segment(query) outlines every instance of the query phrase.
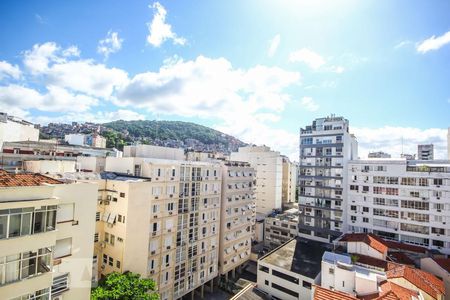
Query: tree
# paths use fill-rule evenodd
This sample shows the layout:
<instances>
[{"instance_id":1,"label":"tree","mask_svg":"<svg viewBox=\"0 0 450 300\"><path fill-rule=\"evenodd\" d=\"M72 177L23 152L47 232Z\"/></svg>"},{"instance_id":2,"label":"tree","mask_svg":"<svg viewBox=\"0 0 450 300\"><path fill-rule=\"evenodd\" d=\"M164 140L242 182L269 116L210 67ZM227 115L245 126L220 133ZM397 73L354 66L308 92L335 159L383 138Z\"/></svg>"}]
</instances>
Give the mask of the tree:
<instances>
[{"instance_id":1,"label":"tree","mask_svg":"<svg viewBox=\"0 0 450 300\"><path fill-rule=\"evenodd\" d=\"M91 293L91 300L108 300L117 299L132 300L136 299L143 300L159 300L159 295L155 292L156 284L152 279L140 278L140 275L131 272L119 273L115 272L107 275L105 279L101 280L98 287L94 288Z\"/></svg>"}]
</instances>

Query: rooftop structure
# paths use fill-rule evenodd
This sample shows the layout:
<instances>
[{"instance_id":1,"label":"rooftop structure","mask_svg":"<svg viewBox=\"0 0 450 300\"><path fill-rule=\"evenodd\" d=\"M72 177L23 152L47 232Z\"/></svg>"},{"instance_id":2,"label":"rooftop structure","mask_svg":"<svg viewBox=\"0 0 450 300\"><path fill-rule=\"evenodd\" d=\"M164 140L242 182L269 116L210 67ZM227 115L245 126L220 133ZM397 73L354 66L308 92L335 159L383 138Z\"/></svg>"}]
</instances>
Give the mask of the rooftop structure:
<instances>
[{"instance_id":1,"label":"rooftop structure","mask_svg":"<svg viewBox=\"0 0 450 300\"><path fill-rule=\"evenodd\" d=\"M422 145L418 145L418 160L433 160L434 158L434 145L432 144L420 144Z\"/></svg>"},{"instance_id":2,"label":"rooftop structure","mask_svg":"<svg viewBox=\"0 0 450 300\"><path fill-rule=\"evenodd\" d=\"M39 138L39 127L31 123L20 118L9 115L3 112L0 112L0 150L4 142L25 141L37 141Z\"/></svg>"},{"instance_id":3,"label":"rooftop structure","mask_svg":"<svg viewBox=\"0 0 450 300\"><path fill-rule=\"evenodd\" d=\"M368 154L368 158L391 158L391 155L382 151L377 151L379 152L371 152Z\"/></svg>"}]
</instances>

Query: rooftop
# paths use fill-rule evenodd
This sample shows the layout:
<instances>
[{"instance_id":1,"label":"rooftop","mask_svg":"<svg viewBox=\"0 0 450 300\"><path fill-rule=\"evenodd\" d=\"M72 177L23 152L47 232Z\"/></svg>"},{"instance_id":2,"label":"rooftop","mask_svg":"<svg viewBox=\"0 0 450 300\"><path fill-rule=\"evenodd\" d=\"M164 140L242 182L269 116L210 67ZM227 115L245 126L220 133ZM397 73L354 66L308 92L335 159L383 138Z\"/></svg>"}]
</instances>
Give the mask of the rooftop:
<instances>
[{"instance_id":1,"label":"rooftop","mask_svg":"<svg viewBox=\"0 0 450 300\"><path fill-rule=\"evenodd\" d=\"M317 285L316 287L315 285L315 289L313 297L314 300L328 300L332 299L337 300L353 300L357 299L357 298L350 294L343 292L327 289Z\"/></svg>"},{"instance_id":2,"label":"rooftop","mask_svg":"<svg viewBox=\"0 0 450 300\"><path fill-rule=\"evenodd\" d=\"M365 243L374 249L380 252L381 253L386 253L388 249L388 247L383 239L373 234L369 233L350 233L342 236L339 240L341 242L361 242Z\"/></svg>"},{"instance_id":3,"label":"rooftop","mask_svg":"<svg viewBox=\"0 0 450 300\"><path fill-rule=\"evenodd\" d=\"M124 181L131 181L140 182L147 181L151 181L151 178L138 176L135 176L124 173L112 172L101 172L100 175L101 179L113 180Z\"/></svg>"},{"instance_id":4,"label":"rooftop","mask_svg":"<svg viewBox=\"0 0 450 300\"><path fill-rule=\"evenodd\" d=\"M390 269L386 273L388 279L398 278L402 278L408 281L415 286L435 298L437 298L438 295L445 294L445 289L443 281L439 279L435 276L427 272L414 268L404 265L394 264L390 264Z\"/></svg>"},{"instance_id":5,"label":"rooftop","mask_svg":"<svg viewBox=\"0 0 450 300\"><path fill-rule=\"evenodd\" d=\"M433 260L440 266L449 273L450 273L450 258L434 258Z\"/></svg>"},{"instance_id":6,"label":"rooftop","mask_svg":"<svg viewBox=\"0 0 450 300\"><path fill-rule=\"evenodd\" d=\"M321 265L322 257L325 251L331 251L331 245L314 241L303 239L298 237L291 240L267 254L260 259L261 262L267 263L310 278L316 278L321 270Z\"/></svg>"},{"instance_id":7,"label":"rooftop","mask_svg":"<svg viewBox=\"0 0 450 300\"><path fill-rule=\"evenodd\" d=\"M40 186L46 184L62 184L62 182L52 178L39 174L28 174L30 173L17 174L9 173L3 170L0 170L0 187L7 187L30 186Z\"/></svg>"}]
</instances>

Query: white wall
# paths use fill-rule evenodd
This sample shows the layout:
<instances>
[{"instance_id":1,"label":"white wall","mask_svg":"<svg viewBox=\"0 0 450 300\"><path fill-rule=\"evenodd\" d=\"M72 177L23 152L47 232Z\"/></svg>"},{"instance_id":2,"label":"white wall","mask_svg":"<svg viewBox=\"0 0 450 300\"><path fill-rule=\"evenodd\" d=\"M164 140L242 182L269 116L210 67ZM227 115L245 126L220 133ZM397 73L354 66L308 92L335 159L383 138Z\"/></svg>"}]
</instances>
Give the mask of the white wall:
<instances>
[{"instance_id":1,"label":"white wall","mask_svg":"<svg viewBox=\"0 0 450 300\"><path fill-rule=\"evenodd\" d=\"M39 130L32 125L28 125L8 120L9 121L4 122L0 122L0 149L2 148L3 142L28 141L39 141Z\"/></svg>"},{"instance_id":2,"label":"white wall","mask_svg":"<svg viewBox=\"0 0 450 300\"><path fill-rule=\"evenodd\" d=\"M384 255L370 246L363 242L347 242L347 252L350 253L356 253L380 259L385 259Z\"/></svg>"},{"instance_id":3,"label":"white wall","mask_svg":"<svg viewBox=\"0 0 450 300\"><path fill-rule=\"evenodd\" d=\"M67 134L69 135L65 135L65 141L71 145L81 145L81 146L85 145L85 135L83 134Z\"/></svg>"},{"instance_id":4,"label":"white wall","mask_svg":"<svg viewBox=\"0 0 450 300\"><path fill-rule=\"evenodd\" d=\"M130 157L155 158L163 159L180 160L185 160L184 149L157 146L149 145L137 145L135 146L124 146L124 157Z\"/></svg>"},{"instance_id":5,"label":"white wall","mask_svg":"<svg viewBox=\"0 0 450 300\"><path fill-rule=\"evenodd\" d=\"M75 172L75 163L74 161L44 160L39 160L35 161L24 161L24 169L29 172L46 174L44 173L58 173L71 172Z\"/></svg>"}]
</instances>

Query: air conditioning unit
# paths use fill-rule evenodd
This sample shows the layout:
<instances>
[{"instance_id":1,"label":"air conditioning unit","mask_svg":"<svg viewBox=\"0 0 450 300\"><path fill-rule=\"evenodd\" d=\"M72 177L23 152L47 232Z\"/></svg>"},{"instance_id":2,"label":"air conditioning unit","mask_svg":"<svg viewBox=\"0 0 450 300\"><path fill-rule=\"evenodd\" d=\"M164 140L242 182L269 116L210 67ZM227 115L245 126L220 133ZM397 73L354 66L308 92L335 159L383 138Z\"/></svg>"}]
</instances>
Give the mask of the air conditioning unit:
<instances>
[{"instance_id":1,"label":"air conditioning unit","mask_svg":"<svg viewBox=\"0 0 450 300\"><path fill-rule=\"evenodd\" d=\"M151 255L154 255L156 252L157 251L151 251Z\"/></svg>"},{"instance_id":2,"label":"air conditioning unit","mask_svg":"<svg viewBox=\"0 0 450 300\"><path fill-rule=\"evenodd\" d=\"M152 232L152 236L156 236L156 232Z\"/></svg>"},{"instance_id":3,"label":"air conditioning unit","mask_svg":"<svg viewBox=\"0 0 450 300\"><path fill-rule=\"evenodd\" d=\"M150 274L154 274L155 272L156 271L152 270L151 269Z\"/></svg>"},{"instance_id":4,"label":"air conditioning unit","mask_svg":"<svg viewBox=\"0 0 450 300\"><path fill-rule=\"evenodd\" d=\"M102 241L104 242L100 242L100 246L101 248L105 248L106 246L106 242Z\"/></svg>"},{"instance_id":5,"label":"air conditioning unit","mask_svg":"<svg viewBox=\"0 0 450 300\"><path fill-rule=\"evenodd\" d=\"M159 217L156 215L154 215L155 220L157 218Z\"/></svg>"},{"instance_id":6,"label":"air conditioning unit","mask_svg":"<svg viewBox=\"0 0 450 300\"><path fill-rule=\"evenodd\" d=\"M172 198L173 196L173 194L170 194L169 197Z\"/></svg>"},{"instance_id":7,"label":"air conditioning unit","mask_svg":"<svg viewBox=\"0 0 450 300\"><path fill-rule=\"evenodd\" d=\"M159 199L159 197L157 196L155 196L155 199Z\"/></svg>"},{"instance_id":8,"label":"air conditioning unit","mask_svg":"<svg viewBox=\"0 0 450 300\"><path fill-rule=\"evenodd\" d=\"M171 211L169 211L169 215L172 215L174 213Z\"/></svg>"},{"instance_id":9,"label":"air conditioning unit","mask_svg":"<svg viewBox=\"0 0 450 300\"><path fill-rule=\"evenodd\" d=\"M105 269L105 264L102 264L101 267L102 270Z\"/></svg>"},{"instance_id":10,"label":"air conditioning unit","mask_svg":"<svg viewBox=\"0 0 450 300\"><path fill-rule=\"evenodd\" d=\"M156 176L155 180L159 180L158 176L157 178Z\"/></svg>"}]
</instances>

